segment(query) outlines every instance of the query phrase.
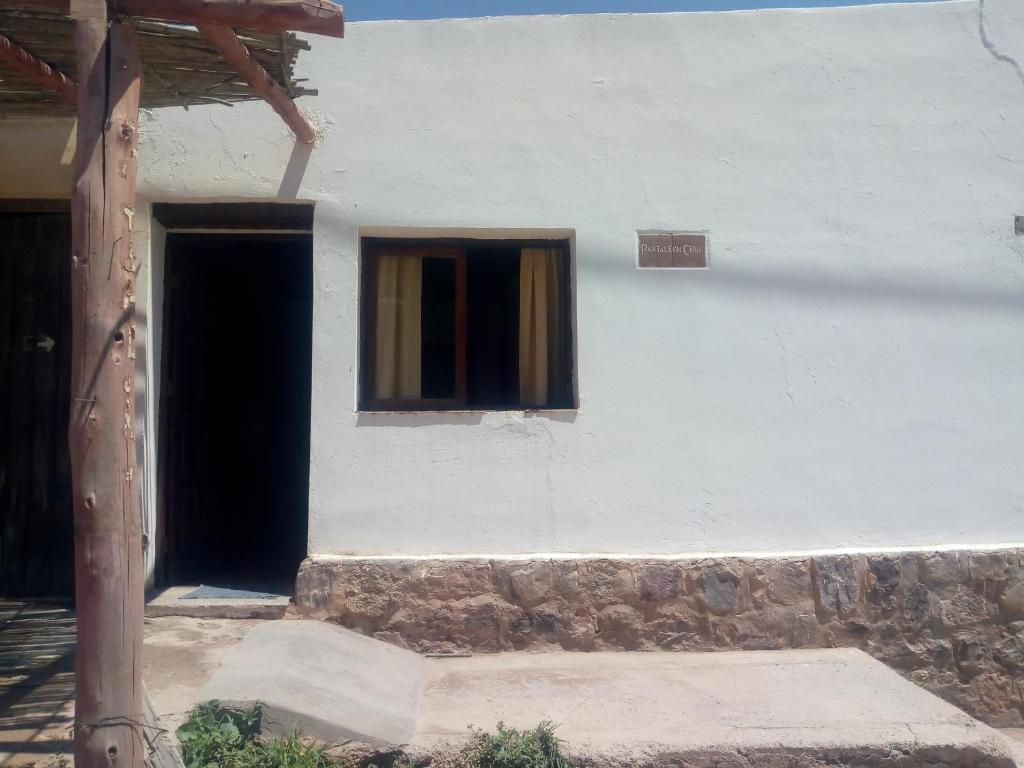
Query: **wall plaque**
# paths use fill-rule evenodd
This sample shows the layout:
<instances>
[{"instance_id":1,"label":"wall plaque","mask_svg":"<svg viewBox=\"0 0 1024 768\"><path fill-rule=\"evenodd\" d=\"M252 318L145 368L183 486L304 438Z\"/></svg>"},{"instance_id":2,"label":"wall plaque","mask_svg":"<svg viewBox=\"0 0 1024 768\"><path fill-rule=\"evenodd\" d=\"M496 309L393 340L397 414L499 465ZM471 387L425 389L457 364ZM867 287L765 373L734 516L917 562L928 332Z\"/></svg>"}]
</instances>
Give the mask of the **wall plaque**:
<instances>
[{"instance_id":1,"label":"wall plaque","mask_svg":"<svg viewBox=\"0 0 1024 768\"><path fill-rule=\"evenodd\" d=\"M647 233L640 232L638 236L638 267L643 268L703 268L707 266L707 235L703 233L669 232Z\"/></svg>"},{"instance_id":2,"label":"wall plaque","mask_svg":"<svg viewBox=\"0 0 1024 768\"><path fill-rule=\"evenodd\" d=\"M105 20L107 17L107 7L104 0L70 0L69 5L69 15L72 20Z\"/></svg>"}]
</instances>

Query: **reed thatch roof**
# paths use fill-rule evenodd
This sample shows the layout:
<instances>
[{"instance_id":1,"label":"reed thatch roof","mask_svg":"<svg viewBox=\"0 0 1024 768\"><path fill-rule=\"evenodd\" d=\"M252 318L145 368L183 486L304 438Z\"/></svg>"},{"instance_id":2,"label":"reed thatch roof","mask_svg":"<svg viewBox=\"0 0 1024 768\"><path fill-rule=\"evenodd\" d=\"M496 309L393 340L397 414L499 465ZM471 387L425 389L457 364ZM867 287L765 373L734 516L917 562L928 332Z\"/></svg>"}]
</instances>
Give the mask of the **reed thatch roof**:
<instances>
[{"instance_id":1,"label":"reed thatch roof","mask_svg":"<svg viewBox=\"0 0 1024 768\"><path fill-rule=\"evenodd\" d=\"M236 74L194 27L160 21L132 18L127 21L138 30L143 66L142 108L174 106L185 107L201 104L229 104L233 102L260 99L247 82ZM55 69L72 78L75 74L73 23L67 15L0 8L0 35L6 36ZM293 79L293 70L299 50L309 50L309 44L291 32L269 33L236 29L238 36L275 81L293 98L317 93ZM58 93L44 88L36 81L7 67L0 60L0 115L73 115L76 108Z\"/></svg>"}]
</instances>

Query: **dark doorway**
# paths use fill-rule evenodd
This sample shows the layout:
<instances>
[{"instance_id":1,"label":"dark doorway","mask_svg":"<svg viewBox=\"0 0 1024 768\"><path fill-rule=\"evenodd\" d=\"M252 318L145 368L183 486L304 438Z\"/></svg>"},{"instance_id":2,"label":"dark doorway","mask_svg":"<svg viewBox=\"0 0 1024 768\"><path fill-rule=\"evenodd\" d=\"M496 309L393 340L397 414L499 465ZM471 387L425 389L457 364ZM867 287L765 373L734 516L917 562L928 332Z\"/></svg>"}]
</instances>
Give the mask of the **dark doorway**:
<instances>
[{"instance_id":1,"label":"dark doorway","mask_svg":"<svg viewBox=\"0 0 1024 768\"><path fill-rule=\"evenodd\" d=\"M66 203L0 201L0 597L70 597L73 593L73 532L70 469L67 437L70 357L70 220Z\"/></svg>"},{"instance_id":2,"label":"dark doorway","mask_svg":"<svg viewBox=\"0 0 1024 768\"><path fill-rule=\"evenodd\" d=\"M277 589L292 582L307 549L312 314L312 244L310 235L169 233L166 240L160 443L163 548L162 579L165 583Z\"/></svg>"}]
</instances>

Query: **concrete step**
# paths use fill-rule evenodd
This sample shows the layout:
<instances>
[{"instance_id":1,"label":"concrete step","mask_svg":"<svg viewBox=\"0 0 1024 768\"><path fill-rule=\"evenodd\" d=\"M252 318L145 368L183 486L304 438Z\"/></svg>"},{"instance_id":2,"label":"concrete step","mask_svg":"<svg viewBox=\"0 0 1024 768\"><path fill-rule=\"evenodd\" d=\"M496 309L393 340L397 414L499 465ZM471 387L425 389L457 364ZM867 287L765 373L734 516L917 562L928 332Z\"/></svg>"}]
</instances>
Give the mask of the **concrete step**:
<instances>
[{"instance_id":1,"label":"concrete step","mask_svg":"<svg viewBox=\"0 0 1024 768\"><path fill-rule=\"evenodd\" d=\"M219 668L200 692L200 701L216 699L225 703L247 707L259 702L263 704L265 729L283 736L299 728L306 734L333 744L351 740L382 745L407 744L414 734L424 659L416 654L340 628L322 621L289 620L260 623L223 657Z\"/></svg>"},{"instance_id":2,"label":"concrete step","mask_svg":"<svg viewBox=\"0 0 1024 768\"><path fill-rule=\"evenodd\" d=\"M258 598L191 598L185 597L199 586L178 586L161 589L147 596L145 614L146 618L171 617L182 617L202 619L279 619L284 618L292 599L284 594Z\"/></svg>"},{"instance_id":3,"label":"concrete step","mask_svg":"<svg viewBox=\"0 0 1024 768\"><path fill-rule=\"evenodd\" d=\"M453 658L426 658L322 622L294 620L262 623L225 655L222 664L200 695L244 706L263 701L271 731L288 732L299 725L310 735L334 744L347 739L381 745L407 745L414 754L430 753L466 738L471 725L488 729L499 723L529 728L546 719L558 724L558 734L586 764L609 766L888 766L1013 767L1008 738L908 681L859 650L847 649L704 653L505 653Z\"/></svg>"}]
</instances>

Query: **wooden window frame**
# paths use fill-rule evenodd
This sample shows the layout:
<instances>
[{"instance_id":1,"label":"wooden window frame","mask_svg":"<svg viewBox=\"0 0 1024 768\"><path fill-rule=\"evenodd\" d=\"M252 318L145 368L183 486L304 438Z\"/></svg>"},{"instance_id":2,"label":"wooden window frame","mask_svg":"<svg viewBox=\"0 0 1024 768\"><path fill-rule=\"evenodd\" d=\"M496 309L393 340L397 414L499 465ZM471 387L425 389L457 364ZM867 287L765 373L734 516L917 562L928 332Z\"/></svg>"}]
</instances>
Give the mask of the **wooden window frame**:
<instances>
[{"instance_id":1,"label":"wooden window frame","mask_svg":"<svg viewBox=\"0 0 1024 768\"><path fill-rule=\"evenodd\" d=\"M362 237L361 242L359 299L360 303L360 318L358 338L360 373L358 379L358 411L375 412L565 410L575 408L575 361L573 338L574 318L571 283L573 271L570 241L564 238L547 240L529 239L458 239ZM512 405L500 408L480 408L467 404L468 276L467 255L468 250L487 247L529 248L534 247L562 249L566 260L562 302L565 311L566 375L572 405L534 406ZM374 398L376 369L376 292L378 259L385 253L413 253L425 258L451 258L456 263L455 307L456 316L455 345L455 398L432 399Z\"/></svg>"},{"instance_id":2,"label":"wooden window frame","mask_svg":"<svg viewBox=\"0 0 1024 768\"><path fill-rule=\"evenodd\" d=\"M466 407L466 344L467 322L466 282L467 270L465 248L406 241L401 243L375 242L368 247L364 243L363 258L363 278L360 293L364 316L359 342L362 358L361 410L448 410ZM455 396L451 398L424 398L414 399L373 397L376 387L376 324L377 304L376 299L377 269L380 256L394 253L413 253L421 258L435 258L452 259L455 263L455 311L456 317L455 340Z\"/></svg>"}]
</instances>

